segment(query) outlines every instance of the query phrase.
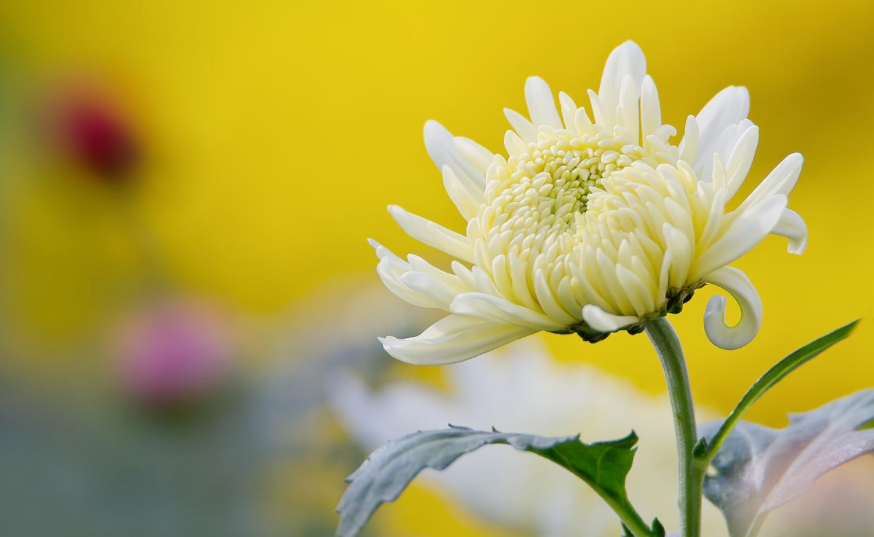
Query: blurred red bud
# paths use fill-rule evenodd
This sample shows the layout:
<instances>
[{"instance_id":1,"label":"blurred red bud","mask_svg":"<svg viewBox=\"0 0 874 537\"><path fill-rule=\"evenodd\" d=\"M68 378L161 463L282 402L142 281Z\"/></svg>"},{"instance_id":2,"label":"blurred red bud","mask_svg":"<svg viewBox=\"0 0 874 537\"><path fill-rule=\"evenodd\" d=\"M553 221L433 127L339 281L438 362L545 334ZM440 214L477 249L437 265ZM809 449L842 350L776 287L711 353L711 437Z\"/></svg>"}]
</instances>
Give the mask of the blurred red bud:
<instances>
[{"instance_id":1,"label":"blurred red bud","mask_svg":"<svg viewBox=\"0 0 874 537\"><path fill-rule=\"evenodd\" d=\"M134 123L119 104L106 93L84 86L68 84L55 91L42 111L42 123L45 136L59 156L96 179L110 183L122 183L129 179L140 163L142 155L140 141L134 128Z\"/></svg>"}]
</instances>

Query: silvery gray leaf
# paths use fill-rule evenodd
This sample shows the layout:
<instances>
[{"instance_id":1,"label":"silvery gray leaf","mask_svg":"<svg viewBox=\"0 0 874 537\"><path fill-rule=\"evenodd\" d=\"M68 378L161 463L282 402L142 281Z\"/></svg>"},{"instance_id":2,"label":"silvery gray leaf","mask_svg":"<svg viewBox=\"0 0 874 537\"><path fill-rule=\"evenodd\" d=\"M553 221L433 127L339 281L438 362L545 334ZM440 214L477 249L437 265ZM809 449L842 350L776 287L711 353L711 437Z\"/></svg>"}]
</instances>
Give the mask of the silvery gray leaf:
<instances>
[{"instance_id":1,"label":"silvery gray leaf","mask_svg":"<svg viewBox=\"0 0 874 537\"><path fill-rule=\"evenodd\" d=\"M396 500L409 483L425 468L443 470L463 455L486 445L495 444L509 445L519 450L533 452L566 468L585 481L610 503L640 520L628 501L625 489L625 478L632 465L637 437L633 433L622 439L610 442L586 444L579 441L579 436L547 437L526 434L479 431L451 425L449 429L417 432L388 443L375 451L362 466L347 479L349 486L337 510L341 515L337 537L352 537L358 534L380 505Z\"/></svg>"},{"instance_id":2,"label":"silvery gray leaf","mask_svg":"<svg viewBox=\"0 0 874 537\"><path fill-rule=\"evenodd\" d=\"M874 451L874 429L866 428L874 419L874 389L868 389L840 399L807 413L790 415L790 425L783 429L772 429L749 422L739 422L712 463L716 473L707 477L705 483L705 496L724 512L732 537L751 537L757 534L769 512L790 501L812 488L819 477L833 469L860 456ZM722 424L717 422L702 426L702 433L710 439Z\"/></svg>"}]
</instances>

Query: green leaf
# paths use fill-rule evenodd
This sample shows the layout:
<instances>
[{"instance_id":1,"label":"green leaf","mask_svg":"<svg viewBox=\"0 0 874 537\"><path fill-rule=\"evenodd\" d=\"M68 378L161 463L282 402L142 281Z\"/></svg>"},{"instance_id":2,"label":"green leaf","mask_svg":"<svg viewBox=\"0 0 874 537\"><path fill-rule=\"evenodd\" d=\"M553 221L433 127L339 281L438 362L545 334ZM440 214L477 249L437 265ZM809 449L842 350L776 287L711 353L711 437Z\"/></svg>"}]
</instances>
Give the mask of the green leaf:
<instances>
[{"instance_id":1,"label":"green leaf","mask_svg":"<svg viewBox=\"0 0 874 537\"><path fill-rule=\"evenodd\" d=\"M337 537L352 537L358 534L380 505L395 500L415 477L426 468L443 470L463 455L490 444L503 444L544 457L569 470L591 486L619 515L623 523L638 536L650 537L654 535L628 501L625 485L626 477L632 465L638 439L634 433L615 441L586 444L579 441L579 436L557 437L545 437L526 434L479 431L451 425L449 429L417 432L388 443L375 451L362 466L347 479L349 486L337 510L341 515Z\"/></svg>"},{"instance_id":2,"label":"green leaf","mask_svg":"<svg viewBox=\"0 0 874 537\"><path fill-rule=\"evenodd\" d=\"M715 473L705 478L704 495L724 512L732 537L752 537L756 535L769 512L799 496L813 487L818 478L835 468L858 457L874 451L874 429L863 428L874 419L874 388L834 401L809 413L790 415L790 425L783 429L776 430L748 422L739 422L712 463ZM716 432L719 423L705 425L702 430Z\"/></svg>"},{"instance_id":3,"label":"green leaf","mask_svg":"<svg viewBox=\"0 0 874 537\"><path fill-rule=\"evenodd\" d=\"M718 452L734 427L743 415L762 395L788 375L826 350L843 339L847 338L860 321L856 320L800 348L779 362L754 383L728 417L722 424L721 429L708 441L706 450L696 450L696 454L699 458L709 462Z\"/></svg>"}]
</instances>

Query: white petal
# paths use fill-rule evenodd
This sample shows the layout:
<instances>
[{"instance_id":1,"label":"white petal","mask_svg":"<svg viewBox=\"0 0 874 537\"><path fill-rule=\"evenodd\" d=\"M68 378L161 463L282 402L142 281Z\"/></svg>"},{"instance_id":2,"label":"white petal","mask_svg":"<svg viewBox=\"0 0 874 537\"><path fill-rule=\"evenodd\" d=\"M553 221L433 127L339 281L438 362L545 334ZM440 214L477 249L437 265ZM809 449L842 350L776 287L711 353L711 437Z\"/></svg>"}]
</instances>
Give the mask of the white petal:
<instances>
[{"instance_id":1,"label":"white petal","mask_svg":"<svg viewBox=\"0 0 874 537\"><path fill-rule=\"evenodd\" d=\"M480 171L484 174L494 158L494 154L473 140L463 137L455 137L454 142L460 153Z\"/></svg>"},{"instance_id":2,"label":"white petal","mask_svg":"<svg viewBox=\"0 0 874 537\"><path fill-rule=\"evenodd\" d=\"M529 143L537 142L537 128L526 118L517 112L505 107L504 112L507 119L515 131L524 142Z\"/></svg>"},{"instance_id":3,"label":"white petal","mask_svg":"<svg viewBox=\"0 0 874 537\"><path fill-rule=\"evenodd\" d=\"M370 246L374 248L377 258L381 260L385 257L391 257L397 260L402 263L405 263L400 257L393 254L390 250L379 243L375 239L368 238L367 241Z\"/></svg>"},{"instance_id":4,"label":"white petal","mask_svg":"<svg viewBox=\"0 0 874 537\"><path fill-rule=\"evenodd\" d=\"M807 244L808 234L806 225L802 217L795 212L787 208L784 211L778 223L772 231L772 234L785 237L789 240L789 245L788 252L799 255L803 253Z\"/></svg>"},{"instance_id":5,"label":"white petal","mask_svg":"<svg viewBox=\"0 0 874 537\"><path fill-rule=\"evenodd\" d=\"M700 131L698 123L694 116L688 116L684 133L684 137L679 146L679 159L691 164L696 162L698 151L698 146L700 135ZM702 176L702 179L708 180L710 176Z\"/></svg>"},{"instance_id":6,"label":"white petal","mask_svg":"<svg viewBox=\"0 0 874 537\"><path fill-rule=\"evenodd\" d=\"M534 287L535 295L541 307L551 319L555 319L565 326L569 326L579 321L579 320L565 310L556 298L552 288L547 282L547 278L542 269L538 269L534 275Z\"/></svg>"},{"instance_id":7,"label":"white petal","mask_svg":"<svg viewBox=\"0 0 874 537\"><path fill-rule=\"evenodd\" d=\"M632 271L620 264L616 268L617 278L625 291L636 313L641 316L651 313L655 310L655 305L653 300L654 290L649 287L646 281L642 279Z\"/></svg>"},{"instance_id":8,"label":"white petal","mask_svg":"<svg viewBox=\"0 0 874 537\"><path fill-rule=\"evenodd\" d=\"M623 81L627 75L632 78L635 91L635 99L639 97L641 88L646 71L646 59L640 47L632 41L627 41L612 51L607 60L598 93L598 97L603 105L607 124L601 126L612 127L616 122L615 112L620 103L620 93Z\"/></svg>"},{"instance_id":9,"label":"white petal","mask_svg":"<svg viewBox=\"0 0 874 537\"><path fill-rule=\"evenodd\" d=\"M722 188L716 188L717 182L715 179L714 184L715 192L710 207L705 225L698 239L698 249L704 251L707 249L718 232L721 222L724 217L725 195L725 190ZM714 166L715 170L721 169L721 166ZM714 178L718 178L719 174L714 174Z\"/></svg>"},{"instance_id":10,"label":"white petal","mask_svg":"<svg viewBox=\"0 0 874 537\"><path fill-rule=\"evenodd\" d=\"M464 280L456 274L444 271L434 266L424 259L416 255L411 254L406 258L413 271L424 273L435 278L442 283L449 286L455 290L457 294L473 290Z\"/></svg>"},{"instance_id":11,"label":"white petal","mask_svg":"<svg viewBox=\"0 0 874 537\"><path fill-rule=\"evenodd\" d=\"M643 139L650 135L655 135L661 125L661 113L659 97L656 86L652 78L648 75L645 75L641 92L640 108L641 112L641 130Z\"/></svg>"},{"instance_id":12,"label":"white petal","mask_svg":"<svg viewBox=\"0 0 874 537\"><path fill-rule=\"evenodd\" d=\"M591 120L586 112L585 108L581 107L577 109L574 118L574 125L576 126L576 130L579 136L580 135L590 132L592 128L592 124Z\"/></svg>"},{"instance_id":13,"label":"white petal","mask_svg":"<svg viewBox=\"0 0 874 537\"><path fill-rule=\"evenodd\" d=\"M785 158L756 188L741 205L738 209L742 210L751 205L760 202L769 196L780 194L788 196L795 186L802 170L803 162L803 157L798 153L793 153Z\"/></svg>"},{"instance_id":14,"label":"white petal","mask_svg":"<svg viewBox=\"0 0 874 537\"><path fill-rule=\"evenodd\" d=\"M418 336L405 339L397 339L393 337L379 338L386 352L398 360L417 365L443 365L460 362L477 356L513 341L534 333L536 330L503 324L485 322L471 317L456 315L450 315L431 326Z\"/></svg>"},{"instance_id":15,"label":"white petal","mask_svg":"<svg viewBox=\"0 0 874 537\"><path fill-rule=\"evenodd\" d=\"M530 117L534 126L548 125L558 129L562 129L562 124L556 109L555 102L550 89L546 82L541 77L529 77L526 82L525 89L525 95Z\"/></svg>"},{"instance_id":16,"label":"white petal","mask_svg":"<svg viewBox=\"0 0 874 537\"><path fill-rule=\"evenodd\" d=\"M402 277L413 269L409 264L375 241L369 240L370 244L375 248L380 261L377 266L377 272L386 287L394 294L403 300L418 307L448 309L448 302L442 302L430 296L421 293L412 289L402 282Z\"/></svg>"},{"instance_id":17,"label":"white petal","mask_svg":"<svg viewBox=\"0 0 874 537\"><path fill-rule=\"evenodd\" d=\"M559 100L565 129L574 132L576 129L576 112L578 108L572 98L567 94L563 92L559 92Z\"/></svg>"},{"instance_id":18,"label":"white petal","mask_svg":"<svg viewBox=\"0 0 874 537\"><path fill-rule=\"evenodd\" d=\"M641 90L641 84L637 82L630 76L626 76L623 80L621 87L619 104L617 107L617 115L616 119L617 125L626 129L632 134L635 144L639 143L640 120L639 113L639 101Z\"/></svg>"},{"instance_id":19,"label":"white petal","mask_svg":"<svg viewBox=\"0 0 874 537\"><path fill-rule=\"evenodd\" d=\"M704 281L722 288L730 293L740 306L741 314L741 320L734 326L728 326L725 319L725 310L727 299L723 296L713 296L708 303L704 317L705 332L712 343L718 347L727 350L733 350L742 347L752 341L761 327L763 310L760 298L755 288L745 274L739 270L731 267L723 267L703 277Z\"/></svg>"},{"instance_id":20,"label":"white petal","mask_svg":"<svg viewBox=\"0 0 874 537\"><path fill-rule=\"evenodd\" d=\"M692 263L693 255L693 245L688 236L669 223L663 224L663 232L667 248L665 251L670 253L670 258L672 262L670 267L668 284L669 288L681 288L686 285L690 267Z\"/></svg>"},{"instance_id":21,"label":"white petal","mask_svg":"<svg viewBox=\"0 0 874 537\"><path fill-rule=\"evenodd\" d=\"M735 219L727 231L701 254L697 260L690 279L694 280L704 275L714 271L736 260L754 247L775 228L786 206L787 200L783 194L771 197L755 206L748 209Z\"/></svg>"},{"instance_id":22,"label":"white petal","mask_svg":"<svg viewBox=\"0 0 874 537\"><path fill-rule=\"evenodd\" d=\"M421 272L407 272L401 276L400 281L413 291L430 298L440 305L441 309L448 310L452 301L457 296L458 291L452 287L432 276Z\"/></svg>"},{"instance_id":23,"label":"white petal","mask_svg":"<svg viewBox=\"0 0 874 537\"><path fill-rule=\"evenodd\" d=\"M700 131L700 141L699 146L702 150L709 149L709 154L700 154L701 162L708 162L712 157L712 150L711 146L729 125L738 124L748 116L750 104L749 94L746 88L731 86L722 90L707 103L696 117Z\"/></svg>"},{"instance_id":24,"label":"white petal","mask_svg":"<svg viewBox=\"0 0 874 537\"><path fill-rule=\"evenodd\" d=\"M476 216L484 199L477 199L461 182L449 166L444 166L443 173L444 186L449 196L465 220L469 220Z\"/></svg>"},{"instance_id":25,"label":"white petal","mask_svg":"<svg viewBox=\"0 0 874 537\"><path fill-rule=\"evenodd\" d=\"M452 134L436 121L428 120L424 127L424 138L427 151L430 157L440 170L445 166L449 165L460 179L473 183L482 191L485 187L485 176L476 166L463 156L456 146Z\"/></svg>"},{"instance_id":26,"label":"white petal","mask_svg":"<svg viewBox=\"0 0 874 537\"><path fill-rule=\"evenodd\" d=\"M745 119L738 124L733 124L728 126L720 133L711 139L704 139L703 134L699 142L699 148L695 163L693 167L698 175L702 177L707 177L711 175L711 165L713 161L713 157L718 154L722 156L723 161L727 161L737 145L742 135L755 126L751 121Z\"/></svg>"},{"instance_id":27,"label":"white petal","mask_svg":"<svg viewBox=\"0 0 874 537\"><path fill-rule=\"evenodd\" d=\"M742 184L752 166L759 138L759 131L758 127L753 126L742 133L736 143L726 164L726 171L727 175L726 182L727 189L726 198L726 202L730 201Z\"/></svg>"},{"instance_id":28,"label":"white petal","mask_svg":"<svg viewBox=\"0 0 874 537\"><path fill-rule=\"evenodd\" d=\"M392 216L407 234L425 244L435 248L466 262L473 263L474 259L473 249L465 236L452 231L442 226L406 211L398 206L392 205L387 208Z\"/></svg>"},{"instance_id":29,"label":"white petal","mask_svg":"<svg viewBox=\"0 0 874 537\"><path fill-rule=\"evenodd\" d=\"M619 316L608 313L596 306L590 304L583 307L582 313L583 319L591 328L601 332L614 332L632 324L639 322L639 318L635 316Z\"/></svg>"},{"instance_id":30,"label":"white petal","mask_svg":"<svg viewBox=\"0 0 874 537\"><path fill-rule=\"evenodd\" d=\"M593 90L588 90L588 94L590 99L592 110L596 124L601 127L607 129L612 128L614 124L613 113L608 115L606 109L598 95ZM579 120L578 123L578 129L579 127Z\"/></svg>"},{"instance_id":31,"label":"white petal","mask_svg":"<svg viewBox=\"0 0 874 537\"><path fill-rule=\"evenodd\" d=\"M527 146L525 143L516 132L509 130L505 132L504 144L509 156L518 157L527 152Z\"/></svg>"},{"instance_id":32,"label":"white petal","mask_svg":"<svg viewBox=\"0 0 874 537\"><path fill-rule=\"evenodd\" d=\"M483 293L466 293L456 296L449 307L452 313L471 316L487 321L510 324L527 327L536 330L545 330L550 331L563 329L567 326L551 319L545 315L495 296Z\"/></svg>"}]
</instances>

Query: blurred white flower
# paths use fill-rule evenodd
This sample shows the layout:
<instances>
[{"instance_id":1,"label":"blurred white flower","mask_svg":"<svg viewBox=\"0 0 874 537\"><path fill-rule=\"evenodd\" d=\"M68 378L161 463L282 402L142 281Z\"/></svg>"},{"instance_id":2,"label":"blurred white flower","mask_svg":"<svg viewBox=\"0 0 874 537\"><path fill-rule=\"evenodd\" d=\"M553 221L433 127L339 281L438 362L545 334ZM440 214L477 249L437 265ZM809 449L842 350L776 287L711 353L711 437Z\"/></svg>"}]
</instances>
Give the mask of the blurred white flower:
<instances>
[{"instance_id":1,"label":"blurred white flower","mask_svg":"<svg viewBox=\"0 0 874 537\"><path fill-rule=\"evenodd\" d=\"M419 429L445 428L448 423L486 429L493 426L503 431L558 435L580 432L585 442L622 438L634 428L642 440L628 481L629 497L645 518L659 517L668 528L678 528L676 456L670 406L666 397L644 395L624 380L610 376L590 365L558 365L537 340L527 340L473 361L445 368L449 388L445 393L420 383L395 382L374 393L356 377L349 375L334 376L328 388L332 404L350 433L364 447L371 450L389 440ZM504 526L542 537L616 537L619 533L619 520L599 496L564 470L544 460L499 445L467 455L443 473L426 472L421 479L452 496L473 513ZM720 514L710 506L705 511L705 535L712 537L727 535Z\"/></svg>"},{"instance_id":2,"label":"blurred white flower","mask_svg":"<svg viewBox=\"0 0 874 537\"><path fill-rule=\"evenodd\" d=\"M705 332L716 345L729 349L746 345L760 329L762 308L758 293L743 272L728 266L771 233L790 238L790 252L801 253L806 245L806 227L799 215L787 208L787 197L801 173L802 157L796 153L786 158L743 202L728 207L751 167L758 140L758 128L747 119L750 98L745 88L729 87L718 94L695 116L688 116L684 138L677 147L669 142L676 129L662 123L658 94L639 46L627 41L609 55L598 94L588 91L594 120L565 93L559 94L560 114L548 85L538 77L529 78L524 89L531 120L509 109L505 113L514 130L505 133L506 156L494 154L467 138L454 137L437 122L428 121L424 133L428 153L443 174L445 189L468 224L462 235L392 205L388 211L409 235L456 258L447 273L414 254L403 260L372 240L379 259L378 272L388 289L415 306L442 309L450 314L414 338L382 338L386 351L399 360L420 364L442 364L463 361L538 331L577 333L594 342L617 330L640 331L642 321L680 310L696 288L709 282L728 291L740 304L743 319L734 327L725 325L725 297L712 298L705 316Z\"/></svg>"},{"instance_id":3,"label":"blurred white flower","mask_svg":"<svg viewBox=\"0 0 874 537\"><path fill-rule=\"evenodd\" d=\"M829 473L818 481L814 490L795 501L775 511L769 518L762 531L763 537L868 537L874 533L874 457L869 456L854 461Z\"/></svg>"}]
</instances>

